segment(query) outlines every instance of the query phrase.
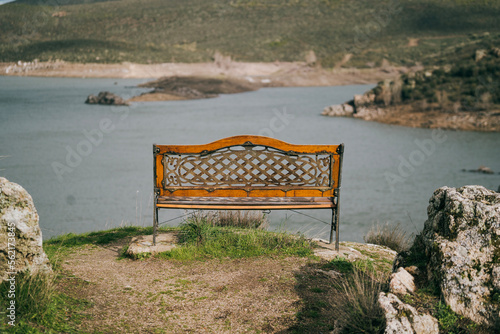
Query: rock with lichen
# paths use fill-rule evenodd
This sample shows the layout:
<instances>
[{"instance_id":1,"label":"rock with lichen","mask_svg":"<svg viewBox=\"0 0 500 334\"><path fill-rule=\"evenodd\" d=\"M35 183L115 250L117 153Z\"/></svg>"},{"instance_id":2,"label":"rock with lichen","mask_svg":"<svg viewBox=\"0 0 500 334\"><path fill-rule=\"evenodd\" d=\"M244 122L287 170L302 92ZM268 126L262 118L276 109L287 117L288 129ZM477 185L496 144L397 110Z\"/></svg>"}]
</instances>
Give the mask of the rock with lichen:
<instances>
[{"instance_id":1,"label":"rock with lichen","mask_svg":"<svg viewBox=\"0 0 500 334\"><path fill-rule=\"evenodd\" d=\"M421 236L421 241L427 257L427 275L430 282L434 282L439 288L443 298L453 311L481 324L492 325L499 322L500 302L500 194L480 186L465 186L458 189L454 188L444 187L437 189L430 200L428 208L428 218Z\"/></svg>"},{"instance_id":2,"label":"rock with lichen","mask_svg":"<svg viewBox=\"0 0 500 334\"><path fill-rule=\"evenodd\" d=\"M21 272L29 270L31 273L52 271L49 261L42 247L42 234L39 225L39 218L31 196L23 187L0 176L0 281L12 276L12 273Z\"/></svg>"},{"instance_id":3,"label":"rock with lichen","mask_svg":"<svg viewBox=\"0 0 500 334\"><path fill-rule=\"evenodd\" d=\"M381 292L378 297L378 302L382 309L386 320L386 327L384 333L389 334L439 334L439 329L437 319L428 314L419 313L413 306L403 303L395 294Z\"/></svg>"}]
</instances>

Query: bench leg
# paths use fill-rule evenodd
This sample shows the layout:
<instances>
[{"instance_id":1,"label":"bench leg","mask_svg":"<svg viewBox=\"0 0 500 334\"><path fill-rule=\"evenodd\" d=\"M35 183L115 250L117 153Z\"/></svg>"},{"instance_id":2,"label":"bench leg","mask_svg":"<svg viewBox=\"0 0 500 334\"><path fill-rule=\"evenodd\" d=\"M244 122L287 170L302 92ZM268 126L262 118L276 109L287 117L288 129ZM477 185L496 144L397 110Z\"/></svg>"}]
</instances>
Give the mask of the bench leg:
<instances>
[{"instance_id":1,"label":"bench leg","mask_svg":"<svg viewBox=\"0 0 500 334\"><path fill-rule=\"evenodd\" d=\"M338 206L335 210L335 224L336 240L335 247L336 251L339 251L339 213Z\"/></svg>"},{"instance_id":2,"label":"bench leg","mask_svg":"<svg viewBox=\"0 0 500 334\"><path fill-rule=\"evenodd\" d=\"M330 245L333 241L333 234L335 230L335 208L332 208L332 214L331 225L329 241Z\"/></svg>"},{"instance_id":3,"label":"bench leg","mask_svg":"<svg viewBox=\"0 0 500 334\"><path fill-rule=\"evenodd\" d=\"M330 235L329 243L331 244L333 241L333 233L335 230L335 250L339 252L339 220L338 209L333 207L332 212L332 217Z\"/></svg>"},{"instance_id":4,"label":"bench leg","mask_svg":"<svg viewBox=\"0 0 500 334\"><path fill-rule=\"evenodd\" d=\"M155 202L153 210L154 210L153 215L153 246L157 245L156 244L156 240L158 225L158 209L156 206L156 200L155 198Z\"/></svg>"}]
</instances>

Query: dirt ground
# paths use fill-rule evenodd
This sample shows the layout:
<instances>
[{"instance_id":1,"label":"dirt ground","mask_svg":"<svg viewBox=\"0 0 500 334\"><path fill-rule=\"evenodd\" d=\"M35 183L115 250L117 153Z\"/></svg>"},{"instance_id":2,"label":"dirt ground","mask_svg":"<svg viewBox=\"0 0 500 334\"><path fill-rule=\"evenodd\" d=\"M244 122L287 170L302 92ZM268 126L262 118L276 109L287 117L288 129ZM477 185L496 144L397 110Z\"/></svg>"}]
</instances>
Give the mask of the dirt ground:
<instances>
[{"instance_id":1,"label":"dirt ground","mask_svg":"<svg viewBox=\"0 0 500 334\"><path fill-rule=\"evenodd\" d=\"M127 239L105 246L90 246L80 249L66 257L63 263L58 288L71 297L88 300L90 306L85 310L84 318L78 326L82 332L115 333L317 333L332 327L336 319L332 306L338 293L335 286L336 282L327 272L319 269L323 260L292 257L264 257L249 259L231 259L183 262L154 258L135 260L119 257L123 248L128 244ZM391 258L394 252L381 249L383 256ZM360 252L350 249L361 257ZM349 247L343 247L347 252Z\"/></svg>"},{"instance_id":2,"label":"dirt ground","mask_svg":"<svg viewBox=\"0 0 500 334\"><path fill-rule=\"evenodd\" d=\"M109 246L83 250L72 255L62 266L68 276L60 288L72 297L85 299L91 302L91 307L85 312L89 317L80 324L83 332L126 333L249 333L262 331L277 333L293 325L294 314L300 310L301 298L295 289L297 282L297 275L306 270L307 260L298 258L272 259L268 258L181 263L154 258L137 261L127 259L117 260L120 251L124 244L118 243Z\"/></svg>"}]
</instances>

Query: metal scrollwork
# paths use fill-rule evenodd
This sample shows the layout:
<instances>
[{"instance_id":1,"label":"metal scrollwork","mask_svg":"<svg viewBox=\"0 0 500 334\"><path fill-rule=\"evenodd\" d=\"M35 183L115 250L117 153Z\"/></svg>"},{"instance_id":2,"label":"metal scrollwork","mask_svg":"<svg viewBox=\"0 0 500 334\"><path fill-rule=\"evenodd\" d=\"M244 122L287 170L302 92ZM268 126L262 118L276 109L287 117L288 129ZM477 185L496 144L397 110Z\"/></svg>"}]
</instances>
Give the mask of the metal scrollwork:
<instances>
[{"instance_id":1,"label":"metal scrollwork","mask_svg":"<svg viewBox=\"0 0 500 334\"><path fill-rule=\"evenodd\" d=\"M279 150L264 146L239 145L220 149L205 155L191 154L183 154L179 155L165 154L163 158L165 188L169 186L205 186L216 187L220 186L231 187L268 187L279 186L330 187L330 174L331 156L327 154L305 154L291 155Z\"/></svg>"}]
</instances>

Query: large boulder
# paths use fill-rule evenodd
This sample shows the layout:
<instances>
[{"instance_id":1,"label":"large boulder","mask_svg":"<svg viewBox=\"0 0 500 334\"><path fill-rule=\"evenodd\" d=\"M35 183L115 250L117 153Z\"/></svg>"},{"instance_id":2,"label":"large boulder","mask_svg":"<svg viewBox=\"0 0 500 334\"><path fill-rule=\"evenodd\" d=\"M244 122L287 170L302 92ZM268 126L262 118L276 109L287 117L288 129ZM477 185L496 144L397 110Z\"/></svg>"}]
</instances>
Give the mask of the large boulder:
<instances>
[{"instance_id":1,"label":"large boulder","mask_svg":"<svg viewBox=\"0 0 500 334\"><path fill-rule=\"evenodd\" d=\"M39 217L33 202L32 198L24 188L17 184L13 183L0 176L0 282L12 276L12 273L20 272L28 270L32 273L41 272L51 272L52 270L48 258L42 248L42 234L39 225Z\"/></svg>"},{"instance_id":2,"label":"large boulder","mask_svg":"<svg viewBox=\"0 0 500 334\"><path fill-rule=\"evenodd\" d=\"M430 200L428 208L428 217L421 235L421 241L427 257L427 275L430 282L434 282L439 288L446 303L453 311L481 324L493 325L499 322L500 300L500 194L480 186L465 186L458 189L454 188L444 187L437 189Z\"/></svg>"}]
</instances>

